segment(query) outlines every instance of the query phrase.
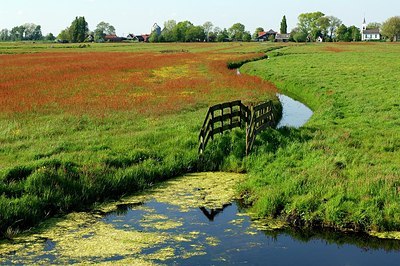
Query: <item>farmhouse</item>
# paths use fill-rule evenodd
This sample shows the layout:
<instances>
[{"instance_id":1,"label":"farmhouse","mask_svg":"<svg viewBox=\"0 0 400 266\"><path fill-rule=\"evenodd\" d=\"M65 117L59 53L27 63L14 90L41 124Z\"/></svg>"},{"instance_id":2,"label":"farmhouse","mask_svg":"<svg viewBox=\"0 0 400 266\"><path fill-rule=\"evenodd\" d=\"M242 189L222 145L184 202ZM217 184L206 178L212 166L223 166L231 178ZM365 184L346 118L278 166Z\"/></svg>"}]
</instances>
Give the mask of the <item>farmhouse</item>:
<instances>
[{"instance_id":1,"label":"farmhouse","mask_svg":"<svg viewBox=\"0 0 400 266\"><path fill-rule=\"evenodd\" d=\"M126 39L131 41L144 42L148 42L149 40L150 35L148 34L139 35L129 34Z\"/></svg>"},{"instance_id":2,"label":"farmhouse","mask_svg":"<svg viewBox=\"0 0 400 266\"><path fill-rule=\"evenodd\" d=\"M275 42L288 42L290 38L290 34L281 34L277 33L275 37Z\"/></svg>"},{"instance_id":3,"label":"farmhouse","mask_svg":"<svg viewBox=\"0 0 400 266\"><path fill-rule=\"evenodd\" d=\"M255 39L258 41L266 41L270 40L271 37L273 41L276 38L277 32L276 32L271 29L267 32L260 32L258 33L258 37Z\"/></svg>"},{"instance_id":4,"label":"farmhouse","mask_svg":"<svg viewBox=\"0 0 400 266\"><path fill-rule=\"evenodd\" d=\"M109 42L121 42L126 38L118 37L117 35L113 34L111 35L105 35L104 40L104 41Z\"/></svg>"},{"instance_id":5,"label":"farmhouse","mask_svg":"<svg viewBox=\"0 0 400 266\"><path fill-rule=\"evenodd\" d=\"M362 41L369 41L380 40L381 38L381 36L379 28L377 29L367 29L367 26L365 18L364 19L362 26L361 34L362 38Z\"/></svg>"}]
</instances>

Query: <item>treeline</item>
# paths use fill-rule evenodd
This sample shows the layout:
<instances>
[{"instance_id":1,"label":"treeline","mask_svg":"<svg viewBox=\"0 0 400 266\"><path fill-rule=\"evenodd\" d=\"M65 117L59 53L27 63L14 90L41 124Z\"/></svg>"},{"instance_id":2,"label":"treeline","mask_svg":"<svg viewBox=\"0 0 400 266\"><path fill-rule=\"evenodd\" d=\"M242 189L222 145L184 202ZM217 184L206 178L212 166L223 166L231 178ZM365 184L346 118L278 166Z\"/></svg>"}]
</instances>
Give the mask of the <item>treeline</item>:
<instances>
[{"instance_id":1,"label":"treeline","mask_svg":"<svg viewBox=\"0 0 400 266\"><path fill-rule=\"evenodd\" d=\"M0 32L0 41L35 41L44 40L53 41L57 38L51 33L45 36L42 35L41 27L42 26L31 23L27 23L22 25L13 27L11 30L6 29L2 29Z\"/></svg>"},{"instance_id":2,"label":"treeline","mask_svg":"<svg viewBox=\"0 0 400 266\"><path fill-rule=\"evenodd\" d=\"M229 28L222 29L214 26L212 22L206 22L202 25L195 25L189 21L176 22L175 20L167 20L161 29L156 23L147 41L154 42L205 42L242 41L250 41L255 40L259 37L259 33L265 32L263 27L258 27L252 35L245 27L242 23L235 23ZM290 41L299 42L311 42L321 38L324 42L342 41L361 41L361 29L353 25L349 26L344 25L339 18L332 16L328 16L321 12L299 14L297 26L290 33ZM100 22L94 31L90 31L88 24L84 17L76 17L72 22L70 26L60 32L57 37L58 41L75 43L84 42L102 42L106 41L105 35L115 35L115 27L105 22ZM34 24L26 24L14 27L10 30L4 29L0 31L0 41L37 41L42 40L53 41L57 38L51 33L45 36L42 35L41 26ZM384 39L392 41L396 41L400 39L400 16L390 18L381 24L376 22L368 24L367 29L379 29ZM286 16L281 20L280 34L288 34ZM274 36L269 36L268 40L274 41ZM120 39L127 39L123 37Z\"/></svg>"},{"instance_id":3,"label":"treeline","mask_svg":"<svg viewBox=\"0 0 400 266\"><path fill-rule=\"evenodd\" d=\"M291 40L297 42L316 41L319 37L325 42L342 41L346 42L355 41L361 41L361 29L353 25L348 27L342 23L342 22L339 18L332 16L327 16L321 12L313 12L311 13L304 13L299 15L298 20L297 27L292 30L291 35ZM367 26L370 28L377 28L378 23L371 23Z\"/></svg>"},{"instance_id":4,"label":"treeline","mask_svg":"<svg viewBox=\"0 0 400 266\"><path fill-rule=\"evenodd\" d=\"M344 25L339 18L332 16L327 16L321 12L314 12L310 13L299 14L297 26L291 32L291 40L297 42L315 41L319 38L326 42L341 41L345 42L356 41L361 41L362 37L361 33L361 29L353 25L349 26ZM382 23L373 22L368 24L366 28L369 29L379 29L384 39L392 41L396 41L400 35L400 17L392 17Z\"/></svg>"},{"instance_id":5,"label":"treeline","mask_svg":"<svg viewBox=\"0 0 400 266\"><path fill-rule=\"evenodd\" d=\"M200 26L195 25L189 21L177 22L174 20L170 20L164 23L164 28L154 28L151 34L149 41L152 42L201 42L205 41L212 42L219 41L217 42L230 41L251 41L252 38L250 32L246 30L244 25L240 23L236 23L226 30L226 28L222 29L214 26L212 22L206 22Z\"/></svg>"}]
</instances>

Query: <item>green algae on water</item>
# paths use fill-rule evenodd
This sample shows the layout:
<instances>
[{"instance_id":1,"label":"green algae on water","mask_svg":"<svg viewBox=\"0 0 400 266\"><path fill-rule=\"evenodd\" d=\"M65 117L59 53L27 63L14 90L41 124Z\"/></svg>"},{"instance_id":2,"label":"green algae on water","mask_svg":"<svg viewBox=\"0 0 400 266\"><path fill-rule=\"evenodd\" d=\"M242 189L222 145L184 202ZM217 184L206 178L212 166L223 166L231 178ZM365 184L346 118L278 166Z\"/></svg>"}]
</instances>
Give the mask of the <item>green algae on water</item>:
<instances>
[{"instance_id":1,"label":"green algae on water","mask_svg":"<svg viewBox=\"0 0 400 266\"><path fill-rule=\"evenodd\" d=\"M121 201L103 204L91 213L72 213L60 218L53 218L46 221L33 232L18 237L11 241L0 243L0 264L10 262L20 264L65 264L76 263L89 264L94 263L107 264L119 264L152 265L176 258L185 259L206 254L206 246L216 246L221 242L217 238L198 231L176 233L185 222L181 219L173 220L166 215L157 213L156 209L140 205L151 200L167 204L180 212L186 212L191 209L202 207L212 209L222 208L237 198L236 189L237 184L245 177L241 174L219 173L200 173L187 175L161 184L141 194L123 198ZM145 214L137 222L144 230L138 230L127 224L123 224L122 228L117 228L101 220L104 214L111 212L118 212L120 206L134 206Z\"/></svg>"}]
</instances>

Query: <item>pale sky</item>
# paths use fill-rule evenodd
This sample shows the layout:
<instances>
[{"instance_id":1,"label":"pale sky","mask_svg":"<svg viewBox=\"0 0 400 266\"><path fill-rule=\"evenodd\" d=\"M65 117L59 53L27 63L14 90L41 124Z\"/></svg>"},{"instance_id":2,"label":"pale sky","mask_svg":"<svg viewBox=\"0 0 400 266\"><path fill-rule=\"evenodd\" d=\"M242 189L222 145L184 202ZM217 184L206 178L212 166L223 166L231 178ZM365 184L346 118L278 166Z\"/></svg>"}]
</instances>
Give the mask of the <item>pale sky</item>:
<instances>
[{"instance_id":1,"label":"pale sky","mask_svg":"<svg viewBox=\"0 0 400 266\"><path fill-rule=\"evenodd\" d=\"M239 22L245 25L247 30L253 33L256 27L262 27L266 30L273 29L278 31L282 17L286 14L289 30L296 26L297 18L300 13L320 11L326 14L339 17L346 26L355 25L359 28L365 15L367 22L382 22L393 16L400 16L400 0L382 0L378 1L366 0L262 0L170 0L166 1L156 0L134 1L124 0L0 0L0 29L6 28L10 29L25 23L33 23L41 25L43 34L51 32L56 36L63 29L70 25L75 16L84 16L89 24L90 30L94 30L97 24L102 21L112 24L116 29L118 35L137 34L149 33L153 24L157 23L162 27L166 20L173 19L177 21L189 20L196 25L200 25L209 20L216 26L227 29L235 23Z\"/></svg>"}]
</instances>

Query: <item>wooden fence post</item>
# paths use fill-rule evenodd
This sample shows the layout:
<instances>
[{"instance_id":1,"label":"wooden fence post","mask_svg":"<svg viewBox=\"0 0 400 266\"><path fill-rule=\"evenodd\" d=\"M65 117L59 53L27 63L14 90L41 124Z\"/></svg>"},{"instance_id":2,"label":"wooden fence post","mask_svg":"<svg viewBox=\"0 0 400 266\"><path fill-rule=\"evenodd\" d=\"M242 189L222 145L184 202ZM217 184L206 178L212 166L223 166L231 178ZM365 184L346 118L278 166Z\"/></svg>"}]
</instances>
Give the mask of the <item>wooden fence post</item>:
<instances>
[{"instance_id":1,"label":"wooden fence post","mask_svg":"<svg viewBox=\"0 0 400 266\"><path fill-rule=\"evenodd\" d=\"M212 127L211 132L211 139L214 140L214 110L212 110L211 115L212 122L211 123L211 129Z\"/></svg>"}]
</instances>

